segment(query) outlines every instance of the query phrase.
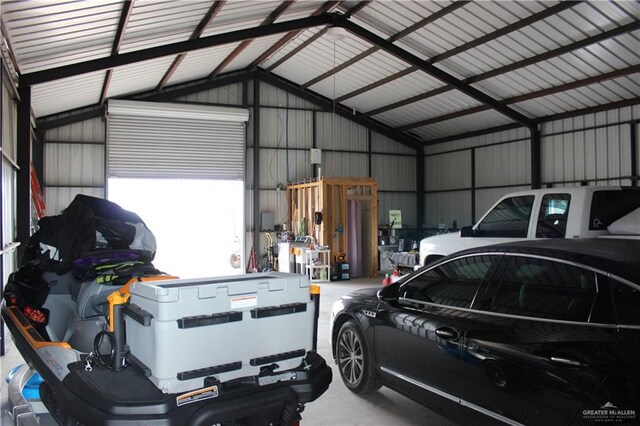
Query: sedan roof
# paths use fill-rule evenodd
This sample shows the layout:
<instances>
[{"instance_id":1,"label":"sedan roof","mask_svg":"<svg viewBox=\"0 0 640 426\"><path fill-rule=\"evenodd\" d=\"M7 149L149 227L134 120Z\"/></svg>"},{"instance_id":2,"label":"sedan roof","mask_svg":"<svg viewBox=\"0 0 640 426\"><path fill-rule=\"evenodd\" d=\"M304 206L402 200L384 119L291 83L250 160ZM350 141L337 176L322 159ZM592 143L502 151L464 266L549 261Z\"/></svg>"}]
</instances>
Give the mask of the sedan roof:
<instances>
[{"instance_id":1,"label":"sedan roof","mask_svg":"<svg viewBox=\"0 0 640 426\"><path fill-rule=\"evenodd\" d=\"M461 253L503 252L529 254L555 258L588 266L610 273L640 285L640 239L622 238L589 238L585 239L564 239L524 241L498 244L465 251Z\"/></svg>"}]
</instances>

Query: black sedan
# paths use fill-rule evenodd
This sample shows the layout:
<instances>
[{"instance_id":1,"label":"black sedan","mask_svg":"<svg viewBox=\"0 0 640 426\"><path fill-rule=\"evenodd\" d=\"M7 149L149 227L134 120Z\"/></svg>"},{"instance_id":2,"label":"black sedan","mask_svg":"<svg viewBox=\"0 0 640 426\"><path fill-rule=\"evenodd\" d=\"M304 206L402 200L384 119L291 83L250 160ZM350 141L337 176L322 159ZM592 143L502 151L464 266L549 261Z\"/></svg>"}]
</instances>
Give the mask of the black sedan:
<instances>
[{"instance_id":1,"label":"black sedan","mask_svg":"<svg viewBox=\"0 0 640 426\"><path fill-rule=\"evenodd\" d=\"M593 424L598 422L640 424L640 240L603 238L525 242L495 245L456 253L407 276L394 284L382 288L361 290L345 296L333 306L331 337L334 357L345 385L355 393L372 392L385 385L419 402L447 413L461 422L473 424L558 425Z\"/></svg>"}]
</instances>

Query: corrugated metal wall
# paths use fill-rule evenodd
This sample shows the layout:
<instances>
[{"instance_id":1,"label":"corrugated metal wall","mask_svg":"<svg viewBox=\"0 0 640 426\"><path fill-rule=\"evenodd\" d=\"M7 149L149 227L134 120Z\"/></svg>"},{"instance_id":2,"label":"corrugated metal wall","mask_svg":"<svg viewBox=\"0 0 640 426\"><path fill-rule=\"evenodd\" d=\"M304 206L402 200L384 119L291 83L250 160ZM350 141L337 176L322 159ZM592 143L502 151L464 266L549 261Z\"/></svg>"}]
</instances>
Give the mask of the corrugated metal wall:
<instances>
[{"instance_id":1,"label":"corrugated metal wall","mask_svg":"<svg viewBox=\"0 0 640 426\"><path fill-rule=\"evenodd\" d=\"M640 107L636 106L546 123L541 127L542 171L542 184L552 183L557 186L578 184L583 181L601 184L616 184L620 182L627 185L631 183L632 162L635 161L636 169L640 163L637 153L635 160L631 155L631 126L637 127L640 119Z\"/></svg>"},{"instance_id":2,"label":"corrugated metal wall","mask_svg":"<svg viewBox=\"0 0 640 426\"><path fill-rule=\"evenodd\" d=\"M44 175L43 188L48 215L59 214L73 199L78 194L84 194L99 197L105 197L105 146L106 136L105 123L102 118L96 118L52 129L46 131L44 137Z\"/></svg>"},{"instance_id":3,"label":"corrugated metal wall","mask_svg":"<svg viewBox=\"0 0 640 426\"><path fill-rule=\"evenodd\" d=\"M426 222L430 227L440 223L450 224L455 219L460 227L477 221L500 197L508 193L531 188L531 144L529 130L522 128L432 145L425 148L425 200ZM631 185L638 176L640 168L640 154L637 140L633 156L631 129L635 128L636 140L640 129L640 106L635 106L542 123L541 128L541 174L542 186L619 185Z\"/></svg>"},{"instance_id":4,"label":"corrugated metal wall","mask_svg":"<svg viewBox=\"0 0 640 426\"><path fill-rule=\"evenodd\" d=\"M0 291L8 279L9 275L16 270L18 257L17 253L16 206L16 181L18 169L16 165L17 137L17 121L16 92L8 70L3 58L0 58L0 82L1 86L0 95L0 143L2 154L0 164L1 190L0 227L0 281ZM0 356L5 354L5 338L4 323L0 332Z\"/></svg>"},{"instance_id":5,"label":"corrugated metal wall","mask_svg":"<svg viewBox=\"0 0 640 426\"><path fill-rule=\"evenodd\" d=\"M470 225L504 194L531 188L531 144L529 131L523 128L442 143L425 147L425 218L417 218L416 154L413 150L348 120L319 110L308 102L269 85L260 83L260 140L258 180L260 210L273 212L276 223L286 221L286 199L283 191L276 189L280 185L312 178L320 171L323 176L373 176L378 182L378 223L387 224L389 209L402 210L404 227L451 225L455 220L459 226ZM636 149L635 160L631 154L631 127L639 133L640 107L632 107L546 123L541 126L541 169L543 185L574 186L586 181L591 185L631 184L634 160L636 175L640 166L640 150ZM99 196L104 196L104 152L105 130L103 121L99 118L47 131L45 137L45 193L50 212L56 214L79 192ZM183 97L180 101L241 106L244 84L239 83ZM253 116L247 128L246 210L247 250L251 247L254 216L253 182ZM322 162L320 169L310 164L309 148L322 148ZM245 97L251 106L254 85L250 83ZM263 235L256 245L259 256L266 244Z\"/></svg>"},{"instance_id":6,"label":"corrugated metal wall","mask_svg":"<svg viewBox=\"0 0 640 426\"><path fill-rule=\"evenodd\" d=\"M280 183L294 182L313 178L319 171L322 176L341 177L375 177L378 183L378 213L379 223L387 223L389 209L399 209L403 211L403 221L406 227L416 227L416 163L414 150L341 117L319 110L312 104L267 84L260 84L260 148L260 166L261 210L273 211L276 222L286 219L286 210L279 211L287 206L277 201L283 196L274 189ZM319 169L310 164L309 149L314 147L322 149L322 162ZM252 129L248 134L252 146ZM251 99L253 85L249 85Z\"/></svg>"},{"instance_id":7,"label":"corrugated metal wall","mask_svg":"<svg viewBox=\"0 0 640 426\"><path fill-rule=\"evenodd\" d=\"M183 102L197 103L218 105L238 106L242 105L242 83L234 83L226 86L192 94L179 98L176 100Z\"/></svg>"}]
</instances>

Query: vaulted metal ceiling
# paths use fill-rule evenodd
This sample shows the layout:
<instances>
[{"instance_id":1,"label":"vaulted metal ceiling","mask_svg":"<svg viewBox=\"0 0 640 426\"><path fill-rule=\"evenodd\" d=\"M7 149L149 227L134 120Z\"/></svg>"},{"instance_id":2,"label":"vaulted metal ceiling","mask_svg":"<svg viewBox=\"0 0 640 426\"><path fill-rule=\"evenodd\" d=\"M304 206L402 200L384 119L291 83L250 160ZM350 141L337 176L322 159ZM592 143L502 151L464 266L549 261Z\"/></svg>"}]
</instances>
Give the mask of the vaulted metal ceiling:
<instances>
[{"instance_id":1,"label":"vaulted metal ceiling","mask_svg":"<svg viewBox=\"0 0 640 426\"><path fill-rule=\"evenodd\" d=\"M633 1L327 1L203 1L111 0L51 1L30 0L26 1L1 1L3 54L11 62L20 84L32 86L32 109L37 118L104 103L106 99L145 93L161 93L185 82L206 81L245 71L309 96L334 101L345 115L348 111L359 120L418 143L432 143L452 135L500 126L520 125L534 128L542 120L606 108L640 103L640 3ZM325 35L330 26L345 27L347 37L333 42Z\"/></svg>"}]
</instances>

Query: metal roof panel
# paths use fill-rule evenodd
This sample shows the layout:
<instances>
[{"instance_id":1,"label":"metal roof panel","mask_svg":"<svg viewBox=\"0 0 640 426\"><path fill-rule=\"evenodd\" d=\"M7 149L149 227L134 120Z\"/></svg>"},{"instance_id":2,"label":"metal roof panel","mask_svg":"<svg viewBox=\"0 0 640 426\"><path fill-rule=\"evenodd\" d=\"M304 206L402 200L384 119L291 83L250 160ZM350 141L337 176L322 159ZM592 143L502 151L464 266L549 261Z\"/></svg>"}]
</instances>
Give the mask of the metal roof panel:
<instances>
[{"instance_id":1,"label":"metal roof panel","mask_svg":"<svg viewBox=\"0 0 640 426\"><path fill-rule=\"evenodd\" d=\"M156 59L132 64L120 67L114 69L110 83L107 97L116 97L154 89L158 84L173 60L173 57L163 57Z\"/></svg>"},{"instance_id":2,"label":"metal roof panel","mask_svg":"<svg viewBox=\"0 0 640 426\"><path fill-rule=\"evenodd\" d=\"M168 84L174 84L186 82L206 77L237 47L239 43L234 43L221 46L189 52L175 71L169 80Z\"/></svg>"},{"instance_id":3,"label":"metal roof panel","mask_svg":"<svg viewBox=\"0 0 640 426\"><path fill-rule=\"evenodd\" d=\"M514 122L496 111L490 110L463 117L458 118L444 122L434 124L420 128L412 129L412 132L420 138L426 141L443 137L475 131L513 123Z\"/></svg>"},{"instance_id":4,"label":"metal roof panel","mask_svg":"<svg viewBox=\"0 0 640 426\"><path fill-rule=\"evenodd\" d=\"M89 105L94 105L99 102L102 86L105 76L105 71L100 71L87 74L63 79L34 86L32 89L32 107L35 117L39 117L54 114Z\"/></svg>"},{"instance_id":5,"label":"metal roof panel","mask_svg":"<svg viewBox=\"0 0 640 426\"><path fill-rule=\"evenodd\" d=\"M312 37L323 28L315 27L303 31L290 41L284 46L263 62L261 66L266 69L274 64L302 44ZM285 61L281 66L286 66L287 62Z\"/></svg>"},{"instance_id":6,"label":"metal roof panel","mask_svg":"<svg viewBox=\"0 0 640 426\"><path fill-rule=\"evenodd\" d=\"M374 82L401 71L407 67L405 63L397 61L395 57L383 51L380 50L361 60L339 72L311 86L310 89L334 99L333 90L335 81L335 97L339 97Z\"/></svg>"},{"instance_id":7,"label":"metal roof panel","mask_svg":"<svg viewBox=\"0 0 640 426\"><path fill-rule=\"evenodd\" d=\"M276 73L299 84L302 84L331 69L372 46L368 43L352 35L348 35L345 39L335 42L335 51L334 48L334 42L323 36L315 41L285 63L283 66L276 69ZM331 81L331 78L324 80L327 81ZM329 97L330 93L325 95Z\"/></svg>"},{"instance_id":8,"label":"metal roof panel","mask_svg":"<svg viewBox=\"0 0 640 426\"><path fill-rule=\"evenodd\" d=\"M522 112L539 117L544 117L565 112L609 103L640 96L640 73L636 73L632 75L602 82L556 94L527 101L512 105L516 109Z\"/></svg>"},{"instance_id":9,"label":"metal roof panel","mask_svg":"<svg viewBox=\"0 0 640 426\"><path fill-rule=\"evenodd\" d=\"M9 33L10 40L22 72L31 72L93 59L108 55L116 29L120 10L123 6L121 1L90 1L83 3L58 4L49 2L2 2L2 16Z\"/></svg>"},{"instance_id":10,"label":"metal roof panel","mask_svg":"<svg viewBox=\"0 0 640 426\"><path fill-rule=\"evenodd\" d=\"M443 86L441 82L420 71L415 71L405 76L347 100L345 104L352 106L358 106L358 110L365 112L373 110L405 99L420 93L424 93Z\"/></svg>"},{"instance_id":11,"label":"metal roof panel","mask_svg":"<svg viewBox=\"0 0 640 426\"><path fill-rule=\"evenodd\" d=\"M457 90L453 90L443 94L429 98L425 100L379 114L373 117L395 127L402 126L431 118L440 116L460 110L477 106L481 104L474 99Z\"/></svg>"},{"instance_id":12,"label":"metal roof panel","mask_svg":"<svg viewBox=\"0 0 640 426\"><path fill-rule=\"evenodd\" d=\"M239 70L246 68L249 65L261 54L268 49L282 37L282 34L275 35L254 39L249 46L245 49L224 69L224 72Z\"/></svg>"},{"instance_id":13,"label":"metal roof panel","mask_svg":"<svg viewBox=\"0 0 640 426\"><path fill-rule=\"evenodd\" d=\"M134 2L130 17L124 34L120 53L124 53L137 50L188 40L190 36L211 6L211 1L195 1L183 2L148 0L139 0Z\"/></svg>"}]
</instances>

